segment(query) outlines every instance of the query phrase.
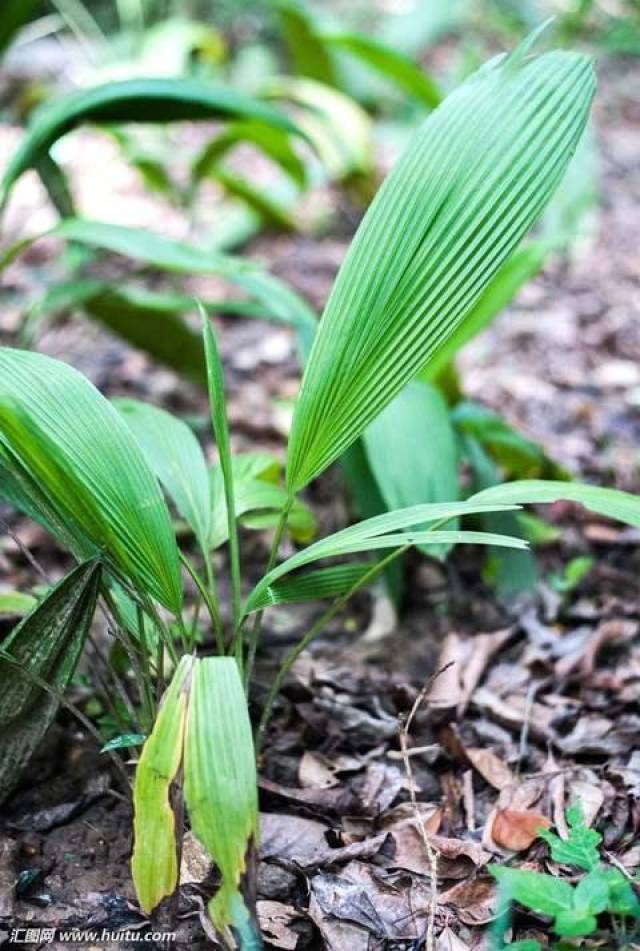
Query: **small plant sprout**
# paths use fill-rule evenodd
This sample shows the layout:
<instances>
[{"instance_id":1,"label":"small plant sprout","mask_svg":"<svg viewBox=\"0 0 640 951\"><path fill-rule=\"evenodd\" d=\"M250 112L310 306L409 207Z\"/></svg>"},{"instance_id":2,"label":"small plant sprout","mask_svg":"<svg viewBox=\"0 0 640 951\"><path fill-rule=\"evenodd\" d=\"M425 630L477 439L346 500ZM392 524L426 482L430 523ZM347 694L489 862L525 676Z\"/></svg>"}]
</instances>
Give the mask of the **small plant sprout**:
<instances>
[{"instance_id":1,"label":"small plant sprout","mask_svg":"<svg viewBox=\"0 0 640 951\"><path fill-rule=\"evenodd\" d=\"M225 947L260 948L255 906L256 853L259 837L255 750L247 700L261 640L263 614L272 606L312 600L329 602L282 663L255 728L256 744L263 744L279 687L296 659L356 592L372 582L411 545L436 553L467 543L522 552L527 543L512 533L460 529L461 516L517 512L521 506L567 499L640 528L640 501L622 492L561 481L525 480L489 487L461 501L451 487L447 434L436 436L443 457L428 461L438 498L414 505L392 479L386 484L389 509L313 541L316 521L299 494L368 432L368 445L386 427L385 413L400 393L436 417L443 401L413 383L463 331L482 295L540 216L565 172L586 124L596 82L589 58L566 51L532 55L532 37L508 56L495 58L471 76L430 114L374 199L346 255L310 349L288 441L283 481L279 460L265 453L232 454L222 365L212 325L203 313L203 369L219 461L211 468L192 430L166 412L129 399L110 402L81 374L63 363L29 351L0 348L0 495L44 526L79 564L25 616L0 653L0 721L10 724L0 743L0 794L6 795L53 715L85 642L98 600L116 637L120 662L127 664L133 689L124 692L114 665L114 706L125 750L145 736L135 775L133 877L140 904L149 915L177 889L183 814L219 873L219 886L208 906L212 925ZM611 902L613 876L595 868L575 887L556 881L539 902L525 873L513 871L509 887L514 898L553 917L559 934L580 934ZM240 527L270 528L274 536L263 576L249 587ZM210 266L204 254L182 257L175 244L140 240L115 229L108 240L144 256L177 255L183 271ZM235 277L291 318L292 298L248 265ZM52 140L66 119L50 115L7 172L8 185L32 163L34 149ZM213 553L224 545L228 552L230 604L223 603ZM594 856L576 819L573 833L584 856ZM289 534L299 547L281 561L281 542ZM197 603L185 605L185 578L195 587ZM511 869L499 868L495 877L505 880ZM171 513L182 521L177 538ZM77 117L88 114L86 96ZM355 40L335 40L356 50Z\"/></svg>"}]
</instances>

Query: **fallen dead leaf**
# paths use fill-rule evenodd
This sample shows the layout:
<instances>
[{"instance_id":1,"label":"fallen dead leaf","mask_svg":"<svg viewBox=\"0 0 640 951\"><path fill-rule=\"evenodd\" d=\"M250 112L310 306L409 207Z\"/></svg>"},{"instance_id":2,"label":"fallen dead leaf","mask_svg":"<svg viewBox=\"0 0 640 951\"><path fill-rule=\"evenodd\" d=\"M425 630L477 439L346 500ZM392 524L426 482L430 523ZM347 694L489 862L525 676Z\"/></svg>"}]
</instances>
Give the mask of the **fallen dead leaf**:
<instances>
[{"instance_id":1,"label":"fallen dead leaf","mask_svg":"<svg viewBox=\"0 0 640 951\"><path fill-rule=\"evenodd\" d=\"M549 819L540 813L529 811L520 811L504 809L496 809L490 827L490 836L494 843L500 847L510 851L519 852L528 849L537 837L540 828L548 828L551 824Z\"/></svg>"},{"instance_id":2,"label":"fallen dead leaf","mask_svg":"<svg viewBox=\"0 0 640 951\"><path fill-rule=\"evenodd\" d=\"M493 919L495 913L496 891L496 882L488 876L478 876L457 884L439 895L439 903L454 907L458 917L463 923L476 926L485 924Z\"/></svg>"},{"instance_id":3,"label":"fallen dead leaf","mask_svg":"<svg viewBox=\"0 0 640 951\"><path fill-rule=\"evenodd\" d=\"M338 781L330 763L324 757L310 751L305 751L301 758L298 771L298 779L302 787L318 789L326 789L337 785Z\"/></svg>"},{"instance_id":4,"label":"fallen dead leaf","mask_svg":"<svg viewBox=\"0 0 640 951\"><path fill-rule=\"evenodd\" d=\"M266 900L258 900L257 905L257 913L261 931L270 944L275 947L285 949L285 951L294 951L298 944L299 936L290 926L292 922L301 917L300 913L293 907L278 901Z\"/></svg>"},{"instance_id":5,"label":"fallen dead leaf","mask_svg":"<svg viewBox=\"0 0 640 951\"><path fill-rule=\"evenodd\" d=\"M501 790L513 785L515 781L512 771L506 763L491 750L471 747L465 747L465 754L478 773L495 789Z\"/></svg>"}]
</instances>

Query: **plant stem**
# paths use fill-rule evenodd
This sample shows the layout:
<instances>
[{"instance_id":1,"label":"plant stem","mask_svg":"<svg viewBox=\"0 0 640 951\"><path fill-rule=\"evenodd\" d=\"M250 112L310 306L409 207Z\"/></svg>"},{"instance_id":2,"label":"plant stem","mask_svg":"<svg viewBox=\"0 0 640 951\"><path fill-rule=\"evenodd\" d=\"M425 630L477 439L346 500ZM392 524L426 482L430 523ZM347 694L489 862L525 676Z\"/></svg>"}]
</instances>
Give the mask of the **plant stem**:
<instances>
[{"instance_id":1,"label":"plant stem","mask_svg":"<svg viewBox=\"0 0 640 951\"><path fill-rule=\"evenodd\" d=\"M190 575L207 607L215 634L218 652L221 656L225 654L225 645L223 628L218 606L214 595L207 587L193 565L188 557L182 552L180 552L180 559Z\"/></svg>"},{"instance_id":2,"label":"plant stem","mask_svg":"<svg viewBox=\"0 0 640 951\"><path fill-rule=\"evenodd\" d=\"M265 574L269 573L275 565L279 550L294 500L293 496L289 496L283 508L275 531ZM261 629L262 619L264 611L259 611L256 615L249 636L247 660L244 676L245 691L247 691L253 671ZM243 631L241 627L236 633L236 655L242 657L242 649ZM242 664L239 668L242 672Z\"/></svg>"},{"instance_id":3,"label":"plant stem","mask_svg":"<svg viewBox=\"0 0 640 951\"><path fill-rule=\"evenodd\" d=\"M322 614L296 646L284 659L277 673L268 695L259 724L256 735L256 752L259 753L275 700L285 678L299 656L321 632L324 628L345 605L356 592L372 581L391 563L407 551L412 546L403 546L377 562L343 595L336 599L330 607Z\"/></svg>"},{"instance_id":4,"label":"plant stem","mask_svg":"<svg viewBox=\"0 0 640 951\"><path fill-rule=\"evenodd\" d=\"M149 732L153 724L155 713L150 665L150 649L148 644L144 613L141 606L136 605L137 619L140 642L142 646L142 655L146 678L144 684L145 715L148 721Z\"/></svg>"}]
</instances>

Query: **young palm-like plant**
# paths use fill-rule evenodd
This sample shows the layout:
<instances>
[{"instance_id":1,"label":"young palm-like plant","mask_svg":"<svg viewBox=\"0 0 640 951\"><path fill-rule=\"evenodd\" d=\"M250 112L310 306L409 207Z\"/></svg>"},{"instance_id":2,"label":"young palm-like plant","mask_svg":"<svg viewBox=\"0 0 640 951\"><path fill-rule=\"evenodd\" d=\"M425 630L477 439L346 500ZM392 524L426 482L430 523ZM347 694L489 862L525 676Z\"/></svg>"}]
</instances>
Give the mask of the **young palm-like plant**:
<instances>
[{"instance_id":1,"label":"young palm-like plant","mask_svg":"<svg viewBox=\"0 0 640 951\"><path fill-rule=\"evenodd\" d=\"M278 551L286 531L301 540L313 533L313 520L297 494L354 443L379 414L463 326L485 288L541 212L562 175L584 128L594 88L592 65L584 56L555 52L532 58L527 42L511 56L491 62L461 86L430 116L370 207L337 278L307 365L288 444L285 486L278 484L278 461L258 454L231 456L222 367L212 328L204 319L204 343L212 422L220 463L210 471L199 445L186 426L164 412L130 401L110 404L76 371L43 355L0 349L0 492L16 506L41 522L87 567L69 576L65 590L54 589L23 623L28 638L37 627L37 615L52 598L69 600L69 620L51 640L51 663L38 651L37 662L12 638L0 661L21 671L20 705L25 722L39 715L42 691L54 700L46 706L49 719L71 671L57 672L61 641L72 640L75 657L84 638L97 584L131 666L137 688L133 709L148 736L136 771L133 875L141 906L150 914L177 886L181 802L185 803L192 828L218 868L221 884L209 907L214 927L227 946L259 947L254 905L255 852L259 833L254 750L246 700L260 638L262 612L271 605L330 598L330 604L284 661L266 703L256 737L261 742L280 683L297 657L353 593L372 581L390 561L413 544L433 549L465 542L521 549L526 544L516 537L457 529L460 515L512 511L522 504L566 497L640 527L640 503L624 493L576 484L529 482L496 487L466 501L447 500L397 509L358 523L304 547L279 564ZM244 590L238 525L275 525L271 555L264 576L249 593ZM199 657L200 624L184 611L182 584L184 571L192 577L209 618L216 656ZM219 599L211 551L228 544L232 597L228 621ZM200 554L195 561L179 550L161 487L194 534ZM159 710L155 696L169 683ZM13 728L8 741L20 742Z\"/></svg>"}]
</instances>

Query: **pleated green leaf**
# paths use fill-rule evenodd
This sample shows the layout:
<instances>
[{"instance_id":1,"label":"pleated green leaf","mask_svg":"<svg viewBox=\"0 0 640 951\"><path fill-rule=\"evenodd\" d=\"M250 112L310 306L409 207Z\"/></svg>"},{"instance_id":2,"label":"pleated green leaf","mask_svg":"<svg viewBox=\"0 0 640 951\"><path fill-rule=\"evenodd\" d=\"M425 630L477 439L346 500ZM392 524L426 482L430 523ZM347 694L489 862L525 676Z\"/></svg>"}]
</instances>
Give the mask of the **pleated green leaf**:
<instances>
[{"instance_id":1,"label":"pleated green leaf","mask_svg":"<svg viewBox=\"0 0 640 951\"><path fill-rule=\"evenodd\" d=\"M39 354L0 347L0 441L3 462L33 506L79 558L100 552L111 565L176 614L182 606L182 590L177 548L168 510L157 482L133 436L120 414L85 377L64 363Z\"/></svg>"},{"instance_id":2,"label":"pleated green leaf","mask_svg":"<svg viewBox=\"0 0 640 951\"><path fill-rule=\"evenodd\" d=\"M184 739L192 666L192 657L183 657L164 696L153 730L144 745L136 771L134 791L134 846L132 858L132 874L137 896L142 909L148 914L166 897L176 889L178 871L175 815L170 802L170 790L182 763Z\"/></svg>"},{"instance_id":3,"label":"pleated green leaf","mask_svg":"<svg viewBox=\"0 0 640 951\"><path fill-rule=\"evenodd\" d=\"M99 590L100 564L94 561L77 567L49 592L12 631L2 644L0 654L0 802L4 800L18 782L21 773L55 717L59 704L56 696L65 690L74 672L92 622ZM54 694L44 689L42 682L49 684Z\"/></svg>"},{"instance_id":4,"label":"pleated green leaf","mask_svg":"<svg viewBox=\"0 0 640 951\"><path fill-rule=\"evenodd\" d=\"M57 139L78 125L85 122L106 123L134 122L163 123L182 120L241 119L258 120L293 133L300 132L287 116L271 106L228 87L210 83L199 78L166 78L134 79L107 83L97 87L73 92L47 105L37 113L23 141L9 163L2 180L1 189L5 197L13 185L24 172L35 165L40 157L47 152Z\"/></svg>"},{"instance_id":5,"label":"pleated green leaf","mask_svg":"<svg viewBox=\"0 0 640 951\"><path fill-rule=\"evenodd\" d=\"M295 577L285 577L266 588L252 609L257 612L274 605L307 602L336 597L345 594L357 585L372 567L372 563L362 562L355 562L317 569Z\"/></svg>"},{"instance_id":6,"label":"pleated green leaf","mask_svg":"<svg viewBox=\"0 0 640 951\"><path fill-rule=\"evenodd\" d=\"M472 500L466 502L436 503L418 505L373 517L342 530L319 541L297 553L265 575L254 588L245 604L244 613L255 610L254 605L262 599L267 588L284 576L297 569L322 559L331 558L353 553L416 545L451 545L461 543L500 545L515 548L527 548L526 544L521 539L486 533L458 531L441 531L439 526L463 515L480 514L489 511L506 511L518 508L517 505L497 503L486 504ZM435 523L438 527L425 530L424 526Z\"/></svg>"},{"instance_id":7,"label":"pleated green leaf","mask_svg":"<svg viewBox=\"0 0 640 951\"><path fill-rule=\"evenodd\" d=\"M305 372L290 435L287 477L289 489L296 492L338 458L410 379L414 378L466 319L485 288L543 210L561 178L585 126L595 85L590 59L573 53L553 52L531 58L526 44L508 58L492 61L472 76L426 119L407 152L377 194L354 239L334 285Z\"/></svg>"},{"instance_id":8,"label":"pleated green leaf","mask_svg":"<svg viewBox=\"0 0 640 951\"><path fill-rule=\"evenodd\" d=\"M556 481L522 480L493 486L476 494L469 500L469 504L501 504L514 505L551 503L562 500L577 502L591 511L640 529L640 497L618 490L579 483Z\"/></svg>"},{"instance_id":9,"label":"pleated green leaf","mask_svg":"<svg viewBox=\"0 0 640 951\"><path fill-rule=\"evenodd\" d=\"M549 241L535 240L526 243L515 251L511 257L504 263L486 287L465 319L432 356L424 369L420 372L420 378L428 382L434 382L447 365L466 344L488 326L510 303L522 287L539 272L552 251L557 245Z\"/></svg>"},{"instance_id":10,"label":"pleated green leaf","mask_svg":"<svg viewBox=\"0 0 640 951\"><path fill-rule=\"evenodd\" d=\"M363 438L370 467L388 511L422 503L456 501L458 494L457 449L448 407L440 392L434 387L420 381L414 381L407 385L366 429Z\"/></svg>"},{"instance_id":11,"label":"pleated green leaf","mask_svg":"<svg viewBox=\"0 0 640 951\"><path fill-rule=\"evenodd\" d=\"M194 672L185 743L184 776L185 798L193 832L206 848L221 873L221 886L208 907L214 924L223 934L230 926L236 932L240 948L260 947L255 942L255 865L259 822L255 757L251 728L244 691L235 659L226 657L199 659Z\"/></svg>"},{"instance_id":12,"label":"pleated green leaf","mask_svg":"<svg viewBox=\"0 0 640 951\"><path fill-rule=\"evenodd\" d=\"M136 400L117 399L114 404L131 430L144 453L149 465L177 507L178 511L191 527L203 550L206 550L211 529L211 496L209 484L209 474L204 454L193 432L188 425L166 411Z\"/></svg>"}]
</instances>

